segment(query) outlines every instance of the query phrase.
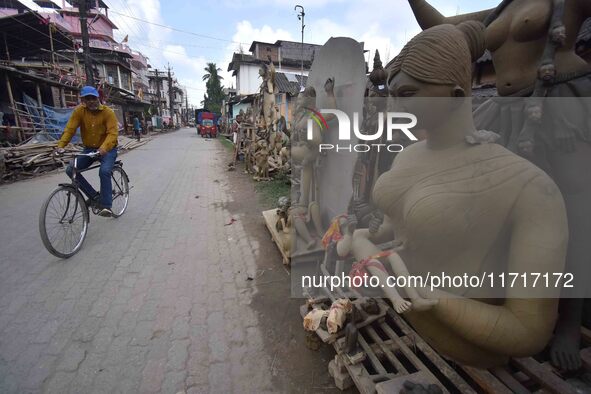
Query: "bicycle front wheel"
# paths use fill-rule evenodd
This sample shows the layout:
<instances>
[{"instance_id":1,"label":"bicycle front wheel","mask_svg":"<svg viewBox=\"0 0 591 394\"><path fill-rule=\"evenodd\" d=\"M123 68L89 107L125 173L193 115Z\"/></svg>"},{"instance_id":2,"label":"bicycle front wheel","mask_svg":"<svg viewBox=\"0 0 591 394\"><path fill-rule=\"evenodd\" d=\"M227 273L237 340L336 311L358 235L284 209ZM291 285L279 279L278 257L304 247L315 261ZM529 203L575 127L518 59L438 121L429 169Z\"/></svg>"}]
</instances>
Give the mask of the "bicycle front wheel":
<instances>
[{"instance_id":1,"label":"bicycle front wheel","mask_svg":"<svg viewBox=\"0 0 591 394\"><path fill-rule=\"evenodd\" d=\"M42 241L47 250L52 254L61 258L69 258L79 251L83 243L87 233L89 220L89 214L86 204L82 195L75 188L61 186L53 192L44 203L41 209L39 219L39 229Z\"/></svg>"},{"instance_id":2,"label":"bicycle front wheel","mask_svg":"<svg viewBox=\"0 0 591 394\"><path fill-rule=\"evenodd\" d=\"M129 187L127 174L125 172L120 166L114 166L111 178L112 186L112 205L111 209L113 214L112 216L116 218L122 215L125 211L127 207L129 198Z\"/></svg>"}]
</instances>

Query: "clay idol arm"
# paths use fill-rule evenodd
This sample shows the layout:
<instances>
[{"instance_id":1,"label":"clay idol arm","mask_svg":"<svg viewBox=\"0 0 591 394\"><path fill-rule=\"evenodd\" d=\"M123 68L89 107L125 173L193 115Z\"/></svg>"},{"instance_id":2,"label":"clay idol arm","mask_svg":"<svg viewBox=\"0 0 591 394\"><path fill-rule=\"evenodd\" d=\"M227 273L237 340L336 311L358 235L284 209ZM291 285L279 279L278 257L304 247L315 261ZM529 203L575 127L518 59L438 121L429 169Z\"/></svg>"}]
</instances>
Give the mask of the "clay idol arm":
<instances>
[{"instance_id":1,"label":"clay idol arm","mask_svg":"<svg viewBox=\"0 0 591 394\"><path fill-rule=\"evenodd\" d=\"M506 302L499 306L486 304L472 299L450 298L441 299L434 311L439 319L464 338L476 345L491 351L512 356L530 355L539 351L545 346L551 335L557 314L557 303L560 289L547 288L541 281L535 289L530 282L527 288L520 285L512 288L507 285ZM516 273L549 272L551 276L555 272L563 272L568 234L564 204L558 188L546 176L538 176L526 185L514 208L512 216L512 232L507 271Z\"/></svg>"},{"instance_id":2,"label":"clay idol arm","mask_svg":"<svg viewBox=\"0 0 591 394\"><path fill-rule=\"evenodd\" d=\"M474 20L483 22L485 19L494 9L490 9L482 11L449 17L445 17L425 0L409 0L409 3L420 27L424 30L437 25L444 24L453 24L455 25L465 21Z\"/></svg>"}]
</instances>

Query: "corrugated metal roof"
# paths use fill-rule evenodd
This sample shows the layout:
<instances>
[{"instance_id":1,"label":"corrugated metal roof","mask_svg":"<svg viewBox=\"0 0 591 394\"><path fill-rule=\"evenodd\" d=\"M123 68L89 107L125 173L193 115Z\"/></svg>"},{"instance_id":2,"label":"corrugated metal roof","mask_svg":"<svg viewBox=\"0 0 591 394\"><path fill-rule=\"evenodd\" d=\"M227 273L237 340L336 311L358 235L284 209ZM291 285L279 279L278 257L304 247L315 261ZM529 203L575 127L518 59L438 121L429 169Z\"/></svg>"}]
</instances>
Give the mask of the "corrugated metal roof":
<instances>
[{"instance_id":1,"label":"corrugated metal roof","mask_svg":"<svg viewBox=\"0 0 591 394\"><path fill-rule=\"evenodd\" d=\"M295 73L295 77L296 81L289 81L285 73L277 72L275 76L275 81L278 89L280 93L287 93L292 96L296 96L300 91L300 86L301 76ZM303 75L303 86L305 86L307 81L307 77Z\"/></svg>"}]
</instances>

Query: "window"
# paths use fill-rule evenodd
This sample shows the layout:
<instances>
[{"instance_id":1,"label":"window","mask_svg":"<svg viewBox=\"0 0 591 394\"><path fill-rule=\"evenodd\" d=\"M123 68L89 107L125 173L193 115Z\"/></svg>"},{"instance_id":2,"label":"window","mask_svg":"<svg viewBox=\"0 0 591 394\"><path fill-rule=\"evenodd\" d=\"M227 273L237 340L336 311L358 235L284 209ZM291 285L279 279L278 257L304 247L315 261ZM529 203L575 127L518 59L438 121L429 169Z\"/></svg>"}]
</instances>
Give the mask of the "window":
<instances>
[{"instance_id":1,"label":"window","mask_svg":"<svg viewBox=\"0 0 591 394\"><path fill-rule=\"evenodd\" d=\"M112 85L119 86L119 80L117 71L117 67L113 65L106 65L107 77L107 81Z\"/></svg>"}]
</instances>

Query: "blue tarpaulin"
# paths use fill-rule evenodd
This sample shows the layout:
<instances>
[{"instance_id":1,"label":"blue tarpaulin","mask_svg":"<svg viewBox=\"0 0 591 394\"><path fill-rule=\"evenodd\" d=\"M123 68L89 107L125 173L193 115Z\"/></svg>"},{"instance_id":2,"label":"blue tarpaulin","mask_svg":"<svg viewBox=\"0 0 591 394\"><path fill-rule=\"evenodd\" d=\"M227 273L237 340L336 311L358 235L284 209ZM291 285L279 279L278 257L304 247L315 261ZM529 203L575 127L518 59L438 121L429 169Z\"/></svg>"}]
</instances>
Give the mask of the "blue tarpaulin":
<instances>
[{"instance_id":1,"label":"blue tarpaulin","mask_svg":"<svg viewBox=\"0 0 591 394\"><path fill-rule=\"evenodd\" d=\"M67 109L51 107L44 104L43 109L45 114L46 126L47 132L57 139L59 139L73 111L73 108ZM80 129L77 129L76 133L73 137L71 141L72 143L76 143L80 142Z\"/></svg>"},{"instance_id":2,"label":"blue tarpaulin","mask_svg":"<svg viewBox=\"0 0 591 394\"><path fill-rule=\"evenodd\" d=\"M36 101L28 95L23 94L23 99L29 113L31 114L32 120L36 127L34 128L41 130L45 129L45 131L55 139L59 139L74 109L75 108L59 108L43 105L42 112ZM79 128L71 141L72 143L76 143L80 142L80 133Z\"/></svg>"}]
</instances>

